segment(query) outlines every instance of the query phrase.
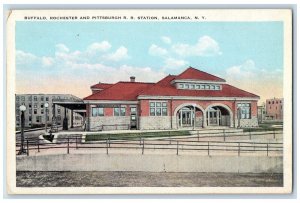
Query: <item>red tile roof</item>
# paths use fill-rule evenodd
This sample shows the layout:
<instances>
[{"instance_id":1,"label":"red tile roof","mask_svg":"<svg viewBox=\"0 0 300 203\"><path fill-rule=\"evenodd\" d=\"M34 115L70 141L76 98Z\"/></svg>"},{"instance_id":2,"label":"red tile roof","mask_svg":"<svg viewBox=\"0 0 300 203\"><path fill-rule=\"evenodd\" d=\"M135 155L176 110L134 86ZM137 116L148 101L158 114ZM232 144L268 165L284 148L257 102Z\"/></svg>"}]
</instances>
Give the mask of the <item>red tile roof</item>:
<instances>
[{"instance_id":1,"label":"red tile roof","mask_svg":"<svg viewBox=\"0 0 300 203\"><path fill-rule=\"evenodd\" d=\"M91 88L100 89L106 89L112 86L114 84L104 83L98 83L96 84L91 86Z\"/></svg>"},{"instance_id":2,"label":"red tile roof","mask_svg":"<svg viewBox=\"0 0 300 203\"><path fill-rule=\"evenodd\" d=\"M196 69L190 67L185 71L178 76L174 75L169 75L164 78L156 83L125 82L119 82L99 92L93 94L83 99L86 100L117 100L136 101L138 96L142 95L145 96L178 96L201 97L242 97L259 98L259 96L227 84L221 84L223 89L219 90L190 90L178 89L170 83L176 79L195 79L199 80L220 81L224 82L225 80Z\"/></svg>"},{"instance_id":3,"label":"red tile roof","mask_svg":"<svg viewBox=\"0 0 300 203\"><path fill-rule=\"evenodd\" d=\"M177 76L176 77L175 79L178 80L184 79L197 80L203 80L214 81L225 82L225 80L216 76L210 74L203 71L201 71L192 67L190 67L183 72Z\"/></svg>"},{"instance_id":4,"label":"red tile roof","mask_svg":"<svg viewBox=\"0 0 300 203\"><path fill-rule=\"evenodd\" d=\"M152 96L181 96L202 97L252 97L250 98L255 97L259 98L260 97L256 95L240 89L230 85L226 84L222 84L222 89L220 90L192 90L176 89L176 87L171 85L167 86L168 85L155 85L148 89L148 90L141 92L141 94L139 95ZM168 79L170 78L165 78Z\"/></svg>"},{"instance_id":5,"label":"red tile roof","mask_svg":"<svg viewBox=\"0 0 300 203\"><path fill-rule=\"evenodd\" d=\"M132 101L136 101L137 99L138 94L143 90L148 88L154 84L155 83L151 83L131 82L118 82L110 87L99 92L97 92L83 99L86 100L119 100Z\"/></svg>"}]
</instances>

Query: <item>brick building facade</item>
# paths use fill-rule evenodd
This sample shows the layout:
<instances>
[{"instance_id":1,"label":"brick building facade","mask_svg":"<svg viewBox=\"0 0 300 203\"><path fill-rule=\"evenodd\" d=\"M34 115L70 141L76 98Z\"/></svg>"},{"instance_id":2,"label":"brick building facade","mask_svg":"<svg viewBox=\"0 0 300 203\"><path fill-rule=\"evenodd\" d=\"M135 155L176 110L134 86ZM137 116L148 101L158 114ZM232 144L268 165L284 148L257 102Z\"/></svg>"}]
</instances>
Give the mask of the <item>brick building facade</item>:
<instances>
[{"instance_id":1,"label":"brick building facade","mask_svg":"<svg viewBox=\"0 0 300 203\"><path fill-rule=\"evenodd\" d=\"M274 120L283 120L283 98L275 98L271 99L267 99L266 102L266 115L269 119Z\"/></svg>"},{"instance_id":2,"label":"brick building facade","mask_svg":"<svg viewBox=\"0 0 300 203\"><path fill-rule=\"evenodd\" d=\"M258 126L257 111L257 103L259 96L240 89L230 85L223 79L191 67L178 75L169 75L156 83L146 83L136 82L132 76L129 82L120 82L113 84L108 84L100 83L92 86L92 95L83 99L86 106L86 110L87 130L133 129L142 129L146 130L159 129L191 129L213 127L217 126L240 127L254 127Z\"/></svg>"}]
</instances>

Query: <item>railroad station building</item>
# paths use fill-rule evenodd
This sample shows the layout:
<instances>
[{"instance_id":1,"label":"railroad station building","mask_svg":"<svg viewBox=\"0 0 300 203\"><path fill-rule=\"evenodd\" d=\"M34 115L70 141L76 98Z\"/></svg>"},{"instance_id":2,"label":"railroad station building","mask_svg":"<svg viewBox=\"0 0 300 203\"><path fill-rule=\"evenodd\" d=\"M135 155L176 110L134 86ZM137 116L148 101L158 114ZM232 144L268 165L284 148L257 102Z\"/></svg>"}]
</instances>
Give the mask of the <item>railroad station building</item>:
<instances>
[{"instance_id":1,"label":"railroad station building","mask_svg":"<svg viewBox=\"0 0 300 203\"><path fill-rule=\"evenodd\" d=\"M131 77L129 81L121 81L114 84L101 83L91 86L92 94L84 98L83 102L86 106L86 120L87 130L93 131L102 130L136 129L147 130L170 129L188 129L211 128L225 126L234 128L247 127L254 127L258 126L257 111L257 103L259 96L230 85L226 83L226 80L200 70L190 67L178 75L168 75L156 83L135 82L135 77Z\"/></svg>"}]
</instances>

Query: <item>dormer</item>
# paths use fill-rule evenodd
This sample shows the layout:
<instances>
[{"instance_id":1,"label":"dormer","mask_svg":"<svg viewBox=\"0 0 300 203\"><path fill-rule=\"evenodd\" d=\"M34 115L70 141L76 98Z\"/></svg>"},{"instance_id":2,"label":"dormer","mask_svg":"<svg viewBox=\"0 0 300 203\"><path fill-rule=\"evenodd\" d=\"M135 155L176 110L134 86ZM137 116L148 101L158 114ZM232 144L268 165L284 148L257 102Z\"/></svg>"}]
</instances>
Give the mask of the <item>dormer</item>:
<instances>
[{"instance_id":1,"label":"dormer","mask_svg":"<svg viewBox=\"0 0 300 203\"><path fill-rule=\"evenodd\" d=\"M210 74L191 67L187 69L179 75L172 80L171 83L173 85L178 89L191 90L216 90L214 91L222 90L222 84L225 84L226 82L225 80L216 76Z\"/></svg>"},{"instance_id":2,"label":"dormer","mask_svg":"<svg viewBox=\"0 0 300 203\"><path fill-rule=\"evenodd\" d=\"M93 94L108 88L112 86L114 84L102 83L100 82L96 84L91 86L90 89L91 87L92 93Z\"/></svg>"}]
</instances>

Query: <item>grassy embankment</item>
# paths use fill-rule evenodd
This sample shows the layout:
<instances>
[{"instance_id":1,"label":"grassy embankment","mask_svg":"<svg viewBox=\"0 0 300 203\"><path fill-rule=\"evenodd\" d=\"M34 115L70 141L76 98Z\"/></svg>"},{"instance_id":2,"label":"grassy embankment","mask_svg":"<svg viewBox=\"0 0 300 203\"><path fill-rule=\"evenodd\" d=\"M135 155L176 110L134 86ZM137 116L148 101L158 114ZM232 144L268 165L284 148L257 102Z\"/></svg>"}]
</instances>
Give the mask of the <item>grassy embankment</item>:
<instances>
[{"instance_id":1,"label":"grassy embankment","mask_svg":"<svg viewBox=\"0 0 300 203\"><path fill-rule=\"evenodd\" d=\"M186 130L182 130L184 131L168 131L150 132L132 133L113 134L112 133L100 134L92 134L86 135L86 141L98 141L110 139L111 140L124 139L128 139L128 140L144 138L159 137L181 136L185 136L190 135L190 132Z\"/></svg>"}]
</instances>

